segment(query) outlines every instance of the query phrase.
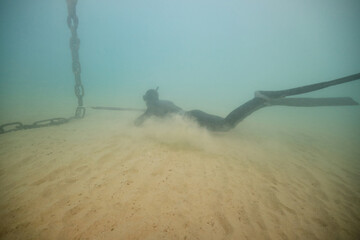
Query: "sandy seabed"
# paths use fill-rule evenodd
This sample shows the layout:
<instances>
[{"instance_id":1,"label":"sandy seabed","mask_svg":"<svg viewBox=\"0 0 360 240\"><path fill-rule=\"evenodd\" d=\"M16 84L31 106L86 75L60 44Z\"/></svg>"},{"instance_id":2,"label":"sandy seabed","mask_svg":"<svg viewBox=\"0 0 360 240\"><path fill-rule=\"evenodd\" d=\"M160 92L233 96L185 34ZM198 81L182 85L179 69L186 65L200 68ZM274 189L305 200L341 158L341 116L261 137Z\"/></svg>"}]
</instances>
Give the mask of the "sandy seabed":
<instances>
[{"instance_id":1,"label":"sandy seabed","mask_svg":"<svg viewBox=\"0 0 360 240\"><path fill-rule=\"evenodd\" d=\"M179 239L183 240L204 239L360 239L360 161L359 138L338 136L338 132L313 131L306 125L302 130L295 124L289 125L261 121L260 117L252 117L242 123L234 130L228 133L211 133L179 118L161 121L147 121L144 127L136 128L130 122L136 115L111 112L92 112L84 119L53 127L13 132L0 135L0 239L60 239Z\"/></svg>"}]
</instances>

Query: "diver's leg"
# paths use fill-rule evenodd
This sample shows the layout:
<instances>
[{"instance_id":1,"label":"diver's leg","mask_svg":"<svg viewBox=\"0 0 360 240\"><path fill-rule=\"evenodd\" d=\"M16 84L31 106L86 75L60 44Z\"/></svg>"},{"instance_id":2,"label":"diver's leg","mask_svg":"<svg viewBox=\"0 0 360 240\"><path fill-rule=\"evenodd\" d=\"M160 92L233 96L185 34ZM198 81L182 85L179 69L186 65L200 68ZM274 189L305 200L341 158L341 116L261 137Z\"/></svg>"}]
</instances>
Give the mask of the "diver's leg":
<instances>
[{"instance_id":1,"label":"diver's leg","mask_svg":"<svg viewBox=\"0 0 360 240\"><path fill-rule=\"evenodd\" d=\"M261 108L268 106L289 106L304 107L327 106L343 106L360 105L351 98L347 97L333 98L288 98L268 99L261 97L256 97L242 105L234 110L224 119L223 124L223 130L229 130L234 127L241 121L252 113Z\"/></svg>"},{"instance_id":2,"label":"diver's leg","mask_svg":"<svg viewBox=\"0 0 360 240\"><path fill-rule=\"evenodd\" d=\"M196 121L200 126L205 127L210 130L215 131L223 131L228 130L223 128L224 118L214 115L206 113L202 111L198 110L193 110L185 112L185 116L190 118Z\"/></svg>"},{"instance_id":3,"label":"diver's leg","mask_svg":"<svg viewBox=\"0 0 360 240\"><path fill-rule=\"evenodd\" d=\"M229 130L234 127L241 121L255 111L268 105L267 103L268 101L267 100L263 98L255 97L237 108L230 113L224 120L223 123L224 129Z\"/></svg>"},{"instance_id":4,"label":"diver's leg","mask_svg":"<svg viewBox=\"0 0 360 240\"><path fill-rule=\"evenodd\" d=\"M279 98L288 96L301 94L310 92L322 89L328 87L360 79L360 73L356 73L358 74L351 75L341 78L329 81L304 86L285 90L275 91L260 91L256 94L260 94L269 98Z\"/></svg>"},{"instance_id":5,"label":"diver's leg","mask_svg":"<svg viewBox=\"0 0 360 240\"><path fill-rule=\"evenodd\" d=\"M350 98L334 98L312 99L307 98L295 99L287 99L283 97L301 94L318 90L328 87L352 81L360 79L360 73L356 74L330 81L285 90L277 91L261 91L255 92L255 97L234 110L224 119L216 116L216 121L203 112L189 112L200 124L207 127L212 130L219 130L226 131L235 127L239 122L257 110L266 106L276 105L291 106L342 106L355 105L359 104Z\"/></svg>"}]
</instances>

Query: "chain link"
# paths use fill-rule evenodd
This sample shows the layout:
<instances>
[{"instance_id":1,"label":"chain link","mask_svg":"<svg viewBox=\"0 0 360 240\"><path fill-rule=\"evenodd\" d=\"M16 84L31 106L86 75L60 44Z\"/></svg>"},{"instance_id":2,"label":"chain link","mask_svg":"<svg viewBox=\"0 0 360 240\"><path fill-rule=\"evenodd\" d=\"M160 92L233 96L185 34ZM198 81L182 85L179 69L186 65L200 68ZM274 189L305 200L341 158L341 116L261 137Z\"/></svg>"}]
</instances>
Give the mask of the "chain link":
<instances>
[{"instance_id":1,"label":"chain link","mask_svg":"<svg viewBox=\"0 0 360 240\"><path fill-rule=\"evenodd\" d=\"M3 134L4 133L18 130L23 129L23 124L20 122L14 122L10 123L7 123L0 126L0 134ZM6 131L6 127L8 128Z\"/></svg>"},{"instance_id":2,"label":"chain link","mask_svg":"<svg viewBox=\"0 0 360 240\"><path fill-rule=\"evenodd\" d=\"M67 22L69 28L73 30L73 29L76 30L78 25L78 19L76 15L76 8L77 0L67 0L68 13Z\"/></svg>"},{"instance_id":3,"label":"chain link","mask_svg":"<svg viewBox=\"0 0 360 240\"><path fill-rule=\"evenodd\" d=\"M83 118L85 114L86 110L86 108L81 106L78 106L76 110L75 117L78 118Z\"/></svg>"}]
</instances>

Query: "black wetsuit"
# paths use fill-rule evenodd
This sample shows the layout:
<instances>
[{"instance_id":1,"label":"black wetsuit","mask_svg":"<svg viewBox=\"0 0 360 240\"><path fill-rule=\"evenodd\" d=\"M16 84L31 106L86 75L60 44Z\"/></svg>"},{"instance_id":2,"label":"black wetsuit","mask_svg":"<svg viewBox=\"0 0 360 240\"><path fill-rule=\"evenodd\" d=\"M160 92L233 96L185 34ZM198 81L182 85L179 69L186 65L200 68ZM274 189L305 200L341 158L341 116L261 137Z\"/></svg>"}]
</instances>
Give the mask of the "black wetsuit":
<instances>
[{"instance_id":1,"label":"black wetsuit","mask_svg":"<svg viewBox=\"0 0 360 240\"><path fill-rule=\"evenodd\" d=\"M255 111L266 106L282 105L283 106L312 107L317 106L341 106L358 105L358 103L349 97L331 98L284 98L288 96L301 94L344 83L360 79L360 73L338 79L291 89L278 91L259 91L255 92L255 97L237 108L231 112L224 118L214 115L209 114L199 110L184 111L179 107L169 101L159 100L157 89L149 89L143 97L148 109L140 116L136 119L135 124L140 125L148 118L151 116L163 117L170 114L180 114L193 119L199 123L199 125L205 127L210 130L217 131L227 131L233 128L241 121Z\"/></svg>"}]
</instances>

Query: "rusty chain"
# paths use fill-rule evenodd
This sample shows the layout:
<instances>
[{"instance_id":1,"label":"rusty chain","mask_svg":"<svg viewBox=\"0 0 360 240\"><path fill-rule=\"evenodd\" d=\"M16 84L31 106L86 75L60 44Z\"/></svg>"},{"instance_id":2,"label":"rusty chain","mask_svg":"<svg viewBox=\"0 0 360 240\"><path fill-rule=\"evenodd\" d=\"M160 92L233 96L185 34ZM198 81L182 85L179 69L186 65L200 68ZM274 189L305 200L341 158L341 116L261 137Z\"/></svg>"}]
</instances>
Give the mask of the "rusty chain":
<instances>
[{"instance_id":1,"label":"rusty chain","mask_svg":"<svg viewBox=\"0 0 360 240\"><path fill-rule=\"evenodd\" d=\"M72 56L72 70L74 75L75 81L75 86L74 88L76 97L78 98L78 105L75 112L75 116L68 118L55 118L37 121L31 124L24 124L20 122L13 122L0 125L0 134L19 130L35 128L50 126L58 125L69 122L70 120L75 119L83 118L85 114L85 108L83 105L84 88L81 82L81 77L80 75L81 71L81 67L79 59L79 52L80 40L77 35L78 19L76 12L76 8L77 0L66 0L68 9L67 25L71 31L70 43L70 47Z\"/></svg>"},{"instance_id":2,"label":"rusty chain","mask_svg":"<svg viewBox=\"0 0 360 240\"><path fill-rule=\"evenodd\" d=\"M4 124L0 126L0 134L14 131L28 129L44 127L49 126L59 125L65 123L66 123L72 119L73 118L51 118L53 119L49 119L37 121L31 124L23 124L20 122L15 122Z\"/></svg>"},{"instance_id":3,"label":"rusty chain","mask_svg":"<svg viewBox=\"0 0 360 240\"><path fill-rule=\"evenodd\" d=\"M72 70L74 75L75 83L75 88L74 86L75 94L78 99L78 106L75 113L75 118L83 118L85 114L85 109L83 106L83 102L84 90L83 86L81 82L81 65L79 59L79 54L80 40L77 35L78 22L78 18L76 14L76 8L77 0L67 0L68 12L67 22L68 26L71 31L70 43L70 47L72 56Z\"/></svg>"}]
</instances>

